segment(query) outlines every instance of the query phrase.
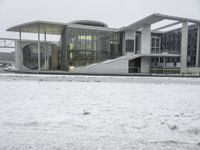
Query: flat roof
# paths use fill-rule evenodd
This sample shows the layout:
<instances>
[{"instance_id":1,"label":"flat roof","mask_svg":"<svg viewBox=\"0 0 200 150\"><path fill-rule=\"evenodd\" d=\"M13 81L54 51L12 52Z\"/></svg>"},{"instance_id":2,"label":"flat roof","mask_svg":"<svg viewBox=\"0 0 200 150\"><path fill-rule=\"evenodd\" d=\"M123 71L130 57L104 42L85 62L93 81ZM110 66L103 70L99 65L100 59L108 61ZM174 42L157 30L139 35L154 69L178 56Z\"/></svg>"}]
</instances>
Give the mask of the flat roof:
<instances>
[{"instance_id":1,"label":"flat roof","mask_svg":"<svg viewBox=\"0 0 200 150\"><path fill-rule=\"evenodd\" d=\"M94 26L85 25L77 24L73 23L75 22L65 23L59 23L55 22L41 21L37 20L39 21L34 21L21 24L8 28L7 31L19 32L19 31L23 32L32 33L38 33L38 25L40 28L40 33L44 33L45 29L46 30L46 34L61 35L65 27L66 26L76 28L80 28L94 30L112 31L115 32L119 31L119 29L113 28L104 27Z\"/></svg>"},{"instance_id":2,"label":"flat roof","mask_svg":"<svg viewBox=\"0 0 200 150\"><path fill-rule=\"evenodd\" d=\"M21 24L8 28L7 31L12 31L17 32L22 31L20 32L34 33L38 33L38 26L40 26L40 33L44 33L45 29L46 30L46 34L60 35L62 32L64 28L67 24L63 23L52 22L42 21L37 20L39 21L28 22L28 23Z\"/></svg>"},{"instance_id":3,"label":"flat roof","mask_svg":"<svg viewBox=\"0 0 200 150\"><path fill-rule=\"evenodd\" d=\"M78 28L85 29L96 30L109 31L114 32L118 32L119 30L119 28L112 28L104 27L90 26L86 25L74 24L69 23L68 25L67 23L67 27Z\"/></svg>"}]
</instances>

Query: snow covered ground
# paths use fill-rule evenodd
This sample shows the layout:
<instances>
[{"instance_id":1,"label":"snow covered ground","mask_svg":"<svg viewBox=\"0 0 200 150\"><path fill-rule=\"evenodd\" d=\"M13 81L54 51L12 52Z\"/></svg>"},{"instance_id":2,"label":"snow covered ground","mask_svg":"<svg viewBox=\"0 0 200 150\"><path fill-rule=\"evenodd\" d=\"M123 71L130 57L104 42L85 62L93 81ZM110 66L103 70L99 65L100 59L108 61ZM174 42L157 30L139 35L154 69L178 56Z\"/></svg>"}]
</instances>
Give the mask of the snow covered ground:
<instances>
[{"instance_id":1,"label":"snow covered ground","mask_svg":"<svg viewBox=\"0 0 200 150\"><path fill-rule=\"evenodd\" d=\"M25 150L29 149L60 150L77 150L81 149L88 150L100 149L113 150L170 150L196 150L200 149L200 79L196 78L185 78L131 77L76 76L36 75L0 74L0 150L7 150L14 149Z\"/></svg>"}]
</instances>

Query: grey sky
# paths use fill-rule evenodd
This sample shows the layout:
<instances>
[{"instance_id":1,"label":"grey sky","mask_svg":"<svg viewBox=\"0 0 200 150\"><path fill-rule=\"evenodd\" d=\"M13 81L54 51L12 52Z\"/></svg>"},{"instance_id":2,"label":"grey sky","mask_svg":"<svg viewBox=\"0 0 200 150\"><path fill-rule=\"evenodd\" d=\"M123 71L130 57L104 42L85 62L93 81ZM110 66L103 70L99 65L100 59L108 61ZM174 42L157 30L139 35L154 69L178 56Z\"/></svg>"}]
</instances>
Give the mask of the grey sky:
<instances>
[{"instance_id":1,"label":"grey sky","mask_svg":"<svg viewBox=\"0 0 200 150\"><path fill-rule=\"evenodd\" d=\"M4 37L17 38L17 34L6 32L6 28L29 21L38 20L52 21L59 22L69 22L74 20L85 19L97 20L102 21L106 23L111 27L120 27L125 26L136 21L153 13L163 13L163 14L179 16L192 18L200 20L200 0L0 0L0 37Z\"/></svg>"}]
</instances>

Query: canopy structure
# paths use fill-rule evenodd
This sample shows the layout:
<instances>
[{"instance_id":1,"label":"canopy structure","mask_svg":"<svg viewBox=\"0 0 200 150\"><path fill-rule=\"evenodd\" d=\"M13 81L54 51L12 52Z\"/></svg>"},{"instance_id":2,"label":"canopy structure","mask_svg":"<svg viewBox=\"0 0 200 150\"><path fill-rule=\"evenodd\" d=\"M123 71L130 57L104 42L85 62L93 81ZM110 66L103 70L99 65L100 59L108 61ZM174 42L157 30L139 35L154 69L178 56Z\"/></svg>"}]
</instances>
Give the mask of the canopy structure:
<instances>
[{"instance_id":1,"label":"canopy structure","mask_svg":"<svg viewBox=\"0 0 200 150\"><path fill-rule=\"evenodd\" d=\"M47 33L45 34L59 35L61 34L66 24L62 23L51 22L41 21L32 21L34 22L30 22L14 26L7 29L7 31L19 32L34 33L38 33L38 27L41 32L44 31Z\"/></svg>"},{"instance_id":2,"label":"canopy structure","mask_svg":"<svg viewBox=\"0 0 200 150\"><path fill-rule=\"evenodd\" d=\"M121 29L121 31L136 30L140 29L143 25L150 25L166 19L171 20L172 20L176 21L181 22L187 21L193 23L200 24L200 20L192 19L181 17L172 16L166 15L156 13L154 14L153 14L140 20L125 27Z\"/></svg>"},{"instance_id":3,"label":"canopy structure","mask_svg":"<svg viewBox=\"0 0 200 150\"><path fill-rule=\"evenodd\" d=\"M47 67L47 47L46 38L46 34L59 35L61 35L66 25L67 24L61 23L52 22L40 21L32 21L34 22L30 22L18 25L15 26L7 29L7 31L19 32L19 36L20 48L21 50L21 33L23 32L30 33L34 33L38 34L38 66L38 70L39 72L41 67L40 64L40 34L42 33L44 34L44 38L45 58L45 71ZM22 66L21 64L20 68L20 70ZM21 57L20 59L22 59Z\"/></svg>"}]
</instances>

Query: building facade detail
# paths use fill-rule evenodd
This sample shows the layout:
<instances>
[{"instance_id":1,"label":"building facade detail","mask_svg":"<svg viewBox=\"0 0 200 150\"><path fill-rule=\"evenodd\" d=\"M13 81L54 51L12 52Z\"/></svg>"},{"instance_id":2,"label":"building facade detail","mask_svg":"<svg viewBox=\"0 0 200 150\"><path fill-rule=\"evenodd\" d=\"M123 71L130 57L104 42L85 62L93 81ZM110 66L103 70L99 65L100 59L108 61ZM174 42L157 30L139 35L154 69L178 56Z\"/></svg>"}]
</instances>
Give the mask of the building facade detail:
<instances>
[{"instance_id":1,"label":"building facade detail","mask_svg":"<svg viewBox=\"0 0 200 150\"><path fill-rule=\"evenodd\" d=\"M107 24L98 21L84 20L75 21L68 23L60 23L37 21L26 23L9 28L7 31L19 32L19 40L17 40L15 46L16 68L21 71L58 71L62 71L78 73L113 74L149 73L200 73L200 20L171 16L160 14L153 14L149 16L122 28L109 28ZM38 40L34 41L22 40L22 32L31 33L38 33ZM47 42L46 36L47 34L60 35L60 41L56 42ZM171 20L175 22L153 29L153 25L164 20ZM171 30L163 30L178 25L182 26ZM45 36L41 41L41 34Z\"/></svg>"}]
</instances>

